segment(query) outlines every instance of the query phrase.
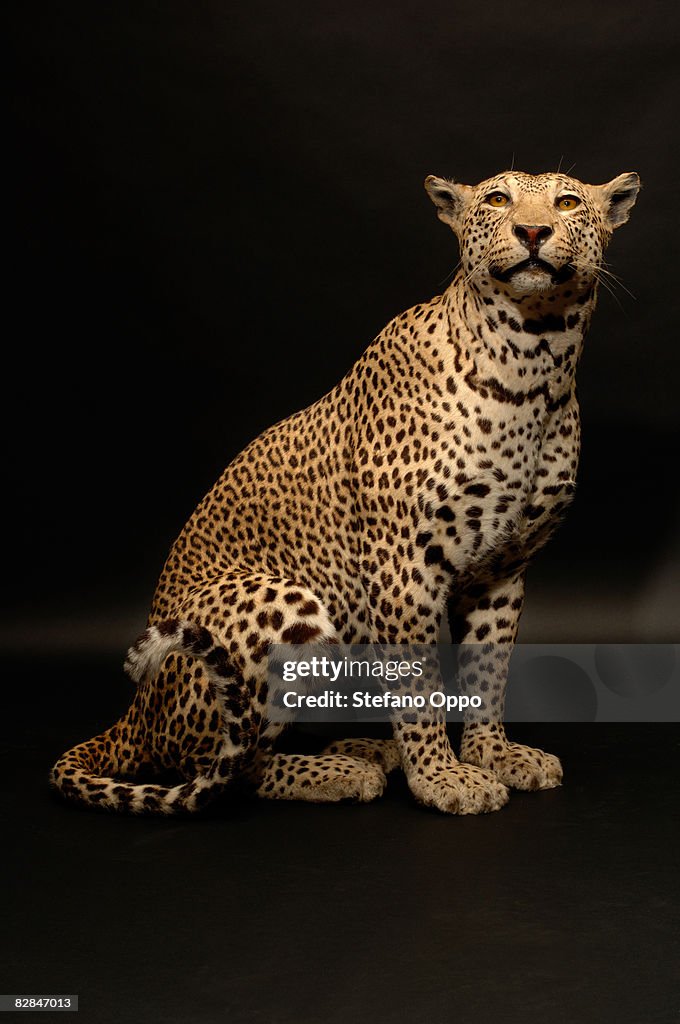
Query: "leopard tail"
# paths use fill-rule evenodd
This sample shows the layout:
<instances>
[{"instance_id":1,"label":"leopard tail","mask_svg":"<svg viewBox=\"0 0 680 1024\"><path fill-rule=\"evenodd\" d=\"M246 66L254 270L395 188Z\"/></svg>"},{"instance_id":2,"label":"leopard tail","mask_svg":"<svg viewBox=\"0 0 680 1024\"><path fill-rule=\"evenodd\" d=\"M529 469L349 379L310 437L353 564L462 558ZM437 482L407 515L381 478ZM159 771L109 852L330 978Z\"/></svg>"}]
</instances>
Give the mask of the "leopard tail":
<instances>
[{"instance_id":1,"label":"leopard tail","mask_svg":"<svg viewBox=\"0 0 680 1024\"><path fill-rule=\"evenodd\" d=\"M74 747L63 754L52 768L50 780L55 789L66 798L88 806L128 812L166 815L197 811L227 786L232 777L240 771L245 749L230 737L229 730L223 730L222 749L208 773L172 787L131 782L115 776L132 774L142 766L134 761L134 744L122 736L128 717L124 717L104 733ZM218 695L223 695L229 680L233 681L235 672L228 662L226 653L206 628L172 618L149 627L128 651L125 669L136 683L156 675L169 653L176 652L201 658ZM226 721L232 714L225 704L224 712Z\"/></svg>"}]
</instances>

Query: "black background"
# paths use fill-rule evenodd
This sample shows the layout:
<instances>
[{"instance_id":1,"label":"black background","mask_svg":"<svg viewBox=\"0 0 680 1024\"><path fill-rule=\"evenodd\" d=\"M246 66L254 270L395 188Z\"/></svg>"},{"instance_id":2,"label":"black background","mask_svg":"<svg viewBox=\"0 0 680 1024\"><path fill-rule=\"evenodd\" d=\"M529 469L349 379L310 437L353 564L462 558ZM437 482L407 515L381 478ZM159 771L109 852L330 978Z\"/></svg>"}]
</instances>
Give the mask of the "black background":
<instances>
[{"instance_id":1,"label":"black background","mask_svg":"<svg viewBox=\"0 0 680 1024\"><path fill-rule=\"evenodd\" d=\"M330 390L390 317L444 289L457 259L454 237L438 220L421 184L429 172L473 183L511 165L533 173L561 167L596 184L635 169L645 184L630 222L614 235L609 260L629 291L602 294L579 374L585 439L579 493L565 525L532 568L521 635L525 641L677 641L680 538L678 529L677 150L677 6L670 3L415 3L134 2L78 3L6 4L17 70L8 123L10 172L3 379L5 463L0 759L5 941L0 989L5 992L79 992L82 1022L169 1022L439 1024L474 1022L668 1024L677 1008L677 882L671 810L677 803L677 729L673 726L514 726L513 737L554 751L566 766L563 789L514 795L502 812L472 819L437 815L416 807L399 777L375 805L348 807L259 803L217 805L198 821L121 818L63 805L47 791L48 766L69 746L99 731L127 708L131 692L120 667L126 646L141 629L166 552L190 512L226 464L258 431ZM292 734L289 746L318 743L318 737Z\"/></svg>"},{"instance_id":2,"label":"black background","mask_svg":"<svg viewBox=\"0 0 680 1024\"><path fill-rule=\"evenodd\" d=\"M614 236L608 259L626 286L602 295L580 371L584 450L578 498L561 533L540 557L532 574L522 640L671 640L678 606L671 607L678 566L677 469L679 353L673 269L677 176L675 7L670 4L503 4L331 3L256 3L175 3L14 5L19 84L11 101L15 141L8 307L11 312L4 391L8 530L4 561L8 611L0 637L7 646L123 649L141 627L170 542L225 464L260 430L330 390L392 315L444 289L457 259L455 238L438 220L421 184L429 172L473 183L511 165L534 173L561 167L593 183L636 169L645 185L629 223Z\"/></svg>"}]
</instances>

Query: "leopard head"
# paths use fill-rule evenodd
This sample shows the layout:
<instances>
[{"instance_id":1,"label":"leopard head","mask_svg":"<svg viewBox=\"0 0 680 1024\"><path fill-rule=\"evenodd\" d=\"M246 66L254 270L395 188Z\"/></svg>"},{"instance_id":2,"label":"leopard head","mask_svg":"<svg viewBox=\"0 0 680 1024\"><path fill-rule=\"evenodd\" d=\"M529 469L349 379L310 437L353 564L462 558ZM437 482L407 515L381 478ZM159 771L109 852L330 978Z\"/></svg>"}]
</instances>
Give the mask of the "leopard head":
<instances>
[{"instance_id":1,"label":"leopard head","mask_svg":"<svg viewBox=\"0 0 680 1024\"><path fill-rule=\"evenodd\" d=\"M627 221L641 185L637 173L627 172L602 185L590 185L561 173L544 173L536 176L508 170L473 187L431 175L425 180L425 187L437 210L439 218L452 228L459 241L462 268L466 279L482 290L500 282L506 292L519 298L527 295L550 292L569 280L588 288L601 275L605 250L613 231Z\"/></svg>"}]
</instances>

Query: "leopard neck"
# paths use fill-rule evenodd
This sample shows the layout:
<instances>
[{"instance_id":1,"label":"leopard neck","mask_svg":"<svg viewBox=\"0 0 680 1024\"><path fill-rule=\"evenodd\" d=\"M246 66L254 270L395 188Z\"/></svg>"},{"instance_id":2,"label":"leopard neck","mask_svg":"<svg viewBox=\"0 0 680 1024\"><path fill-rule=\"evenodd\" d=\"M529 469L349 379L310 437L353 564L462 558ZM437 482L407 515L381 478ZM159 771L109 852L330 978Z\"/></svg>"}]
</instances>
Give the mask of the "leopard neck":
<instances>
[{"instance_id":1,"label":"leopard neck","mask_svg":"<svg viewBox=\"0 0 680 1024\"><path fill-rule=\"evenodd\" d=\"M464 375L472 387L496 390L519 397L544 388L551 402L563 404L574 391L576 370L585 336L596 301L596 289L592 282L572 280L543 295L531 295L518 300L501 284L486 283L484 289L467 280L461 270L443 296L447 308L449 339L453 349L455 370Z\"/></svg>"}]
</instances>

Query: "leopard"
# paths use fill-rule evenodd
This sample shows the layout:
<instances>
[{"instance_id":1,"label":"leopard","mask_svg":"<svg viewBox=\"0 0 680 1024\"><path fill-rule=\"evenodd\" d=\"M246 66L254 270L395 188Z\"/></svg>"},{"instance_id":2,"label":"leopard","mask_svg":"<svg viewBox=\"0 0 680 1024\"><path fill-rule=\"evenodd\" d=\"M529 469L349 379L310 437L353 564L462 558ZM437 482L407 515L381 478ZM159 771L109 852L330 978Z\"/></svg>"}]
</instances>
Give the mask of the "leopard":
<instances>
[{"instance_id":1,"label":"leopard","mask_svg":"<svg viewBox=\"0 0 680 1024\"><path fill-rule=\"evenodd\" d=\"M615 229L627 221L641 186L637 172L626 172L601 185L590 185L561 172L532 174L511 169L472 185L429 174L423 184L439 218L457 237L459 261L445 290L392 319L334 388L311 405L266 430L237 455L196 508L170 550L154 595L146 629L128 651L126 669L136 687L129 708L111 727L60 756L49 777L58 794L85 807L163 815L198 812L231 787L265 799L365 803L382 795L390 771L401 768L415 802L447 814L476 814L500 810L511 790L547 790L562 784L559 757L508 739L503 719L509 665L523 607L527 566L560 522L574 495L581 442L575 375L605 270L604 253ZM436 644L446 634L470 653L460 667L459 691L478 694L482 710L463 723L458 757L453 751L444 712L430 707L420 715L390 712L391 738L337 739L312 756L276 749L283 726L268 710L268 654L277 644Z\"/></svg>"}]
</instances>

